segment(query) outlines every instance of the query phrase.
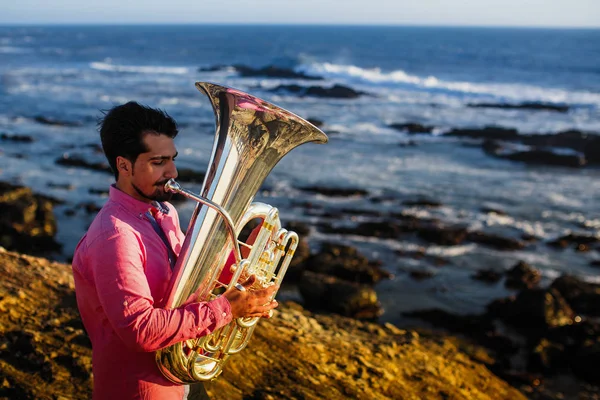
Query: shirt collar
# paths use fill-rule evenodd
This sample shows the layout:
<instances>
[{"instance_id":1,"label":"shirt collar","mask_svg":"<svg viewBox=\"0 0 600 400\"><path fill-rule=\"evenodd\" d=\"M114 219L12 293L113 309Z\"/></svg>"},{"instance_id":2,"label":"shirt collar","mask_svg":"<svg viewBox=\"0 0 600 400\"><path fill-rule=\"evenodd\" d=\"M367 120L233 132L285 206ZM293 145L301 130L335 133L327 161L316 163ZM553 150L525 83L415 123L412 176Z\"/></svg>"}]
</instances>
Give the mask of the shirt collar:
<instances>
[{"instance_id":1,"label":"shirt collar","mask_svg":"<svg viewBox=\"0 0 600 400\"><path fill-rule=\"evenodd\" d=\"M145 202L138 200L122 191L117 188L115 184L112 184L109 189L109 199L122 205L128 210L133 212L137 214L143 214L152 209L153 208L164 214L168 214L169 210L168 206L164 203L154 201L150 203Z\"/></svg>"}]
</instances>

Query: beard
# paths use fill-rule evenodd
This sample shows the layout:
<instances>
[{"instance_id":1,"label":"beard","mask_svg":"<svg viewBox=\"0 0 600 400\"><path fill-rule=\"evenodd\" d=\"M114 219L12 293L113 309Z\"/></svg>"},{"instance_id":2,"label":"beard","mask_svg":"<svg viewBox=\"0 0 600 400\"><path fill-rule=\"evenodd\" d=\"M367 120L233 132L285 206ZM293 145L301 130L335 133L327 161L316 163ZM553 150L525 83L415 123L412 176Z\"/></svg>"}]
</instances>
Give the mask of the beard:
<instances>
[{"instance_id":1,"label":"beard","mask_svg":"<svg viewBox=\"0 0 600 400\"><path fill-rule=\"evenodd\" d=\"M132 186L140 196L146 199L153 201L161 202L168 201L173 197L173 193L165 191L164 186L167 181L156 182L154 186L157 187L152 194L147 194L142 191L139 187L132 183Z\"/></svg>"}]
</instances>

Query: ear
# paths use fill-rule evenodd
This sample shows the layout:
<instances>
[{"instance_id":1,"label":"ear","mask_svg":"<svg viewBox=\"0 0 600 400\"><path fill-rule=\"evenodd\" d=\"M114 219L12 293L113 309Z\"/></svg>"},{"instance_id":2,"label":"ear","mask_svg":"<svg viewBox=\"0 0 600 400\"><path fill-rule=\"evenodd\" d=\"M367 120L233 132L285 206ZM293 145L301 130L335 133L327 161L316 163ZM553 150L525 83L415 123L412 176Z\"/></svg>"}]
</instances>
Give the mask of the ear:
<instances>
[{"instance_id":1,"label":"ear","mask_svg":"<svg viewBox=\"0 0 600 400\"><path fill-rule=\"evenodd\" d=\"M130 176L132 173L133 166L130 160L126 159L125 157L119 156L116 159L116 166L119 173L119 176Z\"/></svg>"}]
</instances>

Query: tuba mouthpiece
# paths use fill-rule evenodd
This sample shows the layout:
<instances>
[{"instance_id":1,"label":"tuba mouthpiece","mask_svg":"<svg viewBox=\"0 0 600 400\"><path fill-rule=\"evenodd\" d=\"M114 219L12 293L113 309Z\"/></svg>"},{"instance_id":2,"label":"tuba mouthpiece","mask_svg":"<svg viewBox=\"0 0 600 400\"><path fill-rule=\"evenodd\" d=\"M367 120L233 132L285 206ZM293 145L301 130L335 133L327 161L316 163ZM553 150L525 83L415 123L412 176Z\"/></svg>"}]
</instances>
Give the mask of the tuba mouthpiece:
<instances>
[{"instance_id":1,"label":"tuba mouthpiece","mask_svg":"<svg viewBox=\"0 0 600 400\"><path fill-rule=\"evenodd\" d=\"M176 193L180 193L182 189L180 185L173 179L169 179L167 182L166 184L165 182L164 188L166 192Z\"/></svg>"}]
</instances>

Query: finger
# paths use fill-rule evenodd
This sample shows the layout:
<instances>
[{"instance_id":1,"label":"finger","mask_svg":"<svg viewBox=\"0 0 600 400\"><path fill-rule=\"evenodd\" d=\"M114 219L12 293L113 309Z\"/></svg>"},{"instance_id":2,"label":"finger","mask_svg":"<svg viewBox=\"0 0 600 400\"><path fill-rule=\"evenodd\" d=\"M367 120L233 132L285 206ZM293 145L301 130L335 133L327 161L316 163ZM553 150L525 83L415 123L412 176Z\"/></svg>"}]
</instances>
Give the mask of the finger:
<instances>
[{"instance_id":1,"label":"finger","mask_svg":"<svg viewBox=\"0 0 600 400\"><path fill-rule=\"evenodd\" d=\"M256 280L256 276L255 275L251 275L246 281L241 284L247 289L249 288L254 284Z\"/></svg>"}]
</instances>

